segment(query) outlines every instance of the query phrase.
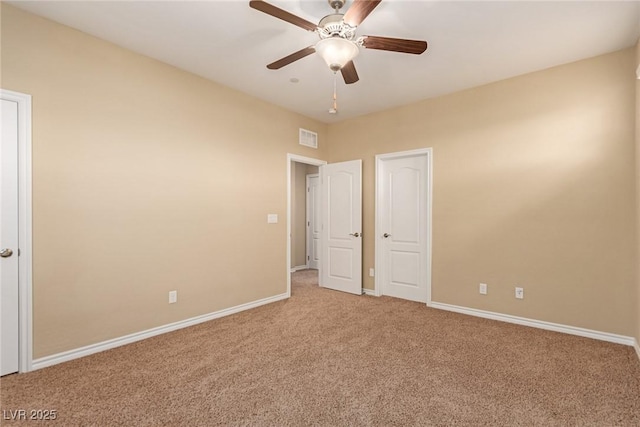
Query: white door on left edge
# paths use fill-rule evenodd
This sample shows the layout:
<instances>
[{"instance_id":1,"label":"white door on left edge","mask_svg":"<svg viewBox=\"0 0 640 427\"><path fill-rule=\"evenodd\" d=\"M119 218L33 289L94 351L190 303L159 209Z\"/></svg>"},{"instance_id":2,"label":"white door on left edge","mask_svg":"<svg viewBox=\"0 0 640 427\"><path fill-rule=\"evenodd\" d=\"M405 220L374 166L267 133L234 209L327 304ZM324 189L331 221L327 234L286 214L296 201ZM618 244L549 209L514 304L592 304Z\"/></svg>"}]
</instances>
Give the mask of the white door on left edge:
<instances>
[{"instance_id":1,"label":"white door on left edge","mask_svg":"<svg viewBox=\"0 0 640 427\"><path fill-rule=\"evenodd\" d=\"M0 208L0 311L1 317L0 342L1 346L0 357L0 367L1 375L17 372L19 368L19 324L18 297L19 293L18 274L18 106L17 102L2 99L0 107L1 113L0 125L1 129L0 163L1 167L0 180L1 187Z\"/></svg>"},{"instance_id":2,"label":"white door on left edge","mask_svg":"<svg viewBox=\"0 0 640 427\"><path fill-rule=\"evenodd\" d=\"M320 167L320 171L322 191L322 225L321 242L322 252L320 266L320 286L355 294L362 294L362 199L361 160L351 161L324 165Z\"/></svg>"}]
</instances>

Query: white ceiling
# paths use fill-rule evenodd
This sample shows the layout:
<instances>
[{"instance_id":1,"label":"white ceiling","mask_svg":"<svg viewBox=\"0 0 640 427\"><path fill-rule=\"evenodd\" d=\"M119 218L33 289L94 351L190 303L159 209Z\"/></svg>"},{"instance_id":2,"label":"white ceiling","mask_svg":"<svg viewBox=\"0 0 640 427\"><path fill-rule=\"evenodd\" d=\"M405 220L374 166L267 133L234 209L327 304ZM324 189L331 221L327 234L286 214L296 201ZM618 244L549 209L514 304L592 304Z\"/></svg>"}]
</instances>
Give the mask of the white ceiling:
<instances>
[{"instance_id":1,"label":"white ceiling","mask_svg":"<svg viewBox=\"0 0 640 427\"><path fill-rule=\"evenodd\" d=\"M53 20L307 116L329 123L449 93L530 72L610 52L634 45L640 35L640 1L426 1L384 0L358 28L357 34L428 40L428 50L420 56L360 48L360 55L354 61L361 81L347 86L338 75L338 115L329 115L333 88L333 74L316 54L274 71L266 69L267 64L317 42L315 34L250 8L248 0L221 1L67 1L9 2L17 7ZM325 0L266 0L272 4L315 23L332 11ZM353 1L348 0L343 13Z\"/></svg>"}]
</instances>

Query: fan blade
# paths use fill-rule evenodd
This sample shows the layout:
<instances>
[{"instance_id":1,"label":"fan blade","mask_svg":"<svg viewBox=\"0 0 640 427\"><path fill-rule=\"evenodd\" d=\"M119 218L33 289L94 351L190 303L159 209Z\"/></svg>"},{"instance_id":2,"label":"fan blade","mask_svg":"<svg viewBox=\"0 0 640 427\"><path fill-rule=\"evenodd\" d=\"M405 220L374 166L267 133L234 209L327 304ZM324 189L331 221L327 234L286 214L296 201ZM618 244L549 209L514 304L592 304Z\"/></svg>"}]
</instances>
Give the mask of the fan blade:
<instances>
[{"instance_id":1,"label":"fan blade","mask_svg":"<svg viewBox=\"0 0 640 427\"><path fill-rule=\"evenodd\" d=\"M317 25L270 4L262 0L252 0L249 2L250 7L270 15L310 31L314 31L317 29Z\"/></svg>"},{"instance_id":2,"label":"fan blade","mask_svg":"<svg viewBox=\"0 0 640 427\"><path fill-rule=\"evenodd\" d=\"M346 64L346 65L342 67L341 72L344 80L346 84L351 84L357 82L359 79L355 66L352 60Z\"/></svg>"},{"instance_id":3,"label":"fan blade","mask_svg":"<svg viewBox=\"0 0 640 427\"><path fill-rule=\"evenodd\" d=\"M410 40L375 36L363 36L363 46L366 48L406 53L415 54L422 54L427 48L427 41Z\"/></svg>"},{"instance_id":4,"label":"fan blade","mask_svg":"<svg viewBox=\"0 0 640 427\"><path fill-rule=\"evenodd\" d=\"M268 69L275 70L279 69L293 62L303 58L315 52L314 46L310 46L287 56L283 58L268 65L267 66Z\"/></svg>"},{"instance_id":5,"label":"fan blade","mask_svg":"<svg viewBox=\"0 0 640 427\"><path fill-rule=\"evenodd\" d=\"M381 0L355 0L344 16L343 19L344 22L354 27L360 25L371 12L377 7Z\"/></svg>"}]
</instances>

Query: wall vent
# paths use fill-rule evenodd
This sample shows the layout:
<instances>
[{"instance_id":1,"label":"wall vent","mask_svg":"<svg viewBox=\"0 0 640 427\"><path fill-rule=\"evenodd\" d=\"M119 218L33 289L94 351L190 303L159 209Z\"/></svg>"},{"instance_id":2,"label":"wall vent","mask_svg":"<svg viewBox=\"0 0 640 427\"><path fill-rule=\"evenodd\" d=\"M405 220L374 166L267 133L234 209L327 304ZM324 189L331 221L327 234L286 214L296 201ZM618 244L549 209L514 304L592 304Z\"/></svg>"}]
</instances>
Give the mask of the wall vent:
<instances>
[{"instance_id":1,"label":"wall vent","mask_svg":"<svg viewBox=\"0 0 640 427\"><path fill-rule=\"evenodd\" d=\"M314 148L318 148L318 142L317 133L301 128L299 130L299 144L310 147Z\"/></svg>"}]
</instances>

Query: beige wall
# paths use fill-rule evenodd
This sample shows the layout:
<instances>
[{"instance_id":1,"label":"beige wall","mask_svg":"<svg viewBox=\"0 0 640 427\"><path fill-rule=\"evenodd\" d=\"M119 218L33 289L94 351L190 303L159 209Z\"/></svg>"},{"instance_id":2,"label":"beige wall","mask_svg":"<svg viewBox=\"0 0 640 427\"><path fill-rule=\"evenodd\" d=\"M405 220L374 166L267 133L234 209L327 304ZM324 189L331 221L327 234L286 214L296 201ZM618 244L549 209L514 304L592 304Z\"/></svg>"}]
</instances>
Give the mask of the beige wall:
<instances>
[{"instance_id":1,"label":"beige wall","mask_svg":"<svg viewBox=\"0 0 640 427\"><path fill-rule=\"evenodd\" d=\"M329 162L363 158L364 243L363 268L365 272L374 265L374 156L378 154L433 146L433 232L432 297L434 301L632 336L638 303L629 297L635 294L635 241L634 170L634 77L635 51L626 50L535 73L329 126ZM516 284L525 288L525 300L517 300L513 297ZM477 294L480 281L490 284L487 297ZM366 288L373 288L373 279L364 274Z\"/></svg>"},{"instance_id":2,"label":"beige wall","mask_svg":"<svg viewBox=\"0 0 640 427\"><path fill-rule=\"evenodd\" d=\"M306 264L306 230L305 226L306 216L306 165L296 162L292 162L292 187L291 191L292 195L291 240L291 267L301 266Z\"/></svg>"},{"instance_id":3,"label":"beige wall","mask_svg":"<svg viewBox=\"0 0 640 427\"><path fill-rule=\"evenodd\" d=\"M304 171L297 162L291 162L291 258L290 262L292 268L298 266L301 259L304 240L301 217L304 212L304 206L302 202L300 191L301 191L301 178Z\"/></svg>"},{"instance_id":4,"label":"beige wall","mask_svg":"<svg viewBox=\"0 0 640 427\"><path fill-rule=\"evenodd\" d=\"M164 64L2 4L2 88L32 94L33 111L34 359L286 292L286 153L323 158L325 149L315 150L298 145L298 127L318 131L320 140L326 140L326 126ZM178 304L168 305L168 291L178 290ZM279 213L279 224L266 224L267 213Z\"/></svg>"}]
</instances>

